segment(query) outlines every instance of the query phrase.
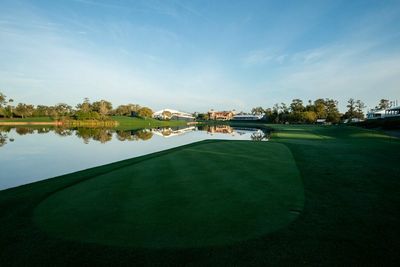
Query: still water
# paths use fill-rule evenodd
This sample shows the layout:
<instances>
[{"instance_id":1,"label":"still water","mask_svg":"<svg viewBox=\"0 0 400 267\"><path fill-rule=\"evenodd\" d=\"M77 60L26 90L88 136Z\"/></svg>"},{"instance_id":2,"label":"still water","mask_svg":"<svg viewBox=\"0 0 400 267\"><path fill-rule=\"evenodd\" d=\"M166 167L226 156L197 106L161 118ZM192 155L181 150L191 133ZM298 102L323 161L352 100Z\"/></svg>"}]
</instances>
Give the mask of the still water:
<instances>
[{"instance_id":1,"label":"still water","mask_svg":"<svg viewBox=\"0 0 400 267\"><path fill-rule=\"evenodd\" d=\"M19 127L15 128L7 127L0 128L0 190L17 186L80 170L151 153L203 140L208 139L251 140L259 141L268 140L269 134L264 130L253 128L238 128L225 125L196 127L144 129L128 131L116 131L112 129L96 128L77 128L73 129L59 128L37 128Z\"/></svg>"}]
</instances>

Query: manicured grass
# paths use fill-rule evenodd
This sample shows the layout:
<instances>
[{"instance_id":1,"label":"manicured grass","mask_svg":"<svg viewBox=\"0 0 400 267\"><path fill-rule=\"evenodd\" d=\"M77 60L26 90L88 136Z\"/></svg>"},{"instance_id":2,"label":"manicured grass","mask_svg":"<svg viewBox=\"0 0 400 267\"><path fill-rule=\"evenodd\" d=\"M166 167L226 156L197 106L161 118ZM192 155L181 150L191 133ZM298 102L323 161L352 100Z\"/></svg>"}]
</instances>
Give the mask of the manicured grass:
<instances>
[{"instance_id":1,"label":"manicured grass","mask_svg":"<svg viewBox=\"0 0 400 267\"><path fill-rule=\"evenodd\" d=\"M217 142L207 141L91 169L0 192L0 265L175 265L218 266L258 265L319 265L351 266L356 265L397 265L399 261L400 238L400 206L399 139L390 137L378 132L351 127L330 126L272 125L276 130L270 142Z\"/></svg>"},{"instance_id":2,"label":"manicured grass","mask_svg":"<svg viewBox=\"0 0 400 267\"><path fill-rule=\"evenodd\" d=\"M55 237L110 245L155 248L184 248L226 245L261 236L285 226L301 212L303 205L303 189L297 168L290 152L285 146L276 143L214 142L189 146L158 157L111 171L63 190L50 196L35 209L35 221L42 230Z\"/></svg>"},{"instance_id":3,"label":"manicured grass","mask_svg":"<svg viewBox=\"0 0 400 267\"><path fill-rule=\"evenodd\" d=\"M108 121L89 121L91 120L83 121L68 121L69 125L78 126L102 126L114 127L113 122L115 121L119 124L115 128L118 130L131 130L136 129L147 128L173 126L185 126L187 123L183 121L162 121L150 118L148 119L134 118L126 116L114 116ZM55 120L49 117L31 117L29 118L24 118L0 119L0 123L3 122L17 122L19 123L24 122L28 123L41 122L54 122Z\"/></svg>"},{"instance_id":4,"label":"manicured grass","mask_svg":"<svg viewBox=\"0 0 400 267\"><path fill-rule=\"evenodd\" d=\"M186 122L182 121L162 121L150 118L146 119L129 117L125 116L113 116L112 119L118 122L119 125L117 127L118 130L127 130L145 128L149 128L165 126L179 126L186 125Z\"/></svg>"},{"instance_id":5,"label":"manicured grass","mask_svg":"<svg viewBox=\"0 0 400 267\"><path fill-rule=\"evenodd\" d=\"M47 117L30 117L28 118L0 118L0 122L53 122L54 120L53 118Z\"/></svg>"}]
</instances>

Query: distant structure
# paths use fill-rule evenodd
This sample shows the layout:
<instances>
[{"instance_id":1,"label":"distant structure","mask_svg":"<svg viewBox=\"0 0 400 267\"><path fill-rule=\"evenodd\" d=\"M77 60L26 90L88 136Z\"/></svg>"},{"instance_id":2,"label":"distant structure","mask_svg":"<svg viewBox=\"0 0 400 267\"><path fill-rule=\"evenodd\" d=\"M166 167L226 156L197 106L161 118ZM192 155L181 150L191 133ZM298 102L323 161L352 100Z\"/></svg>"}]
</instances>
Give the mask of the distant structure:
<instances>
[{"instance_id":1,"label":"distant structure","mask_svg":"<svg viewBox=\"0 0 400 267\"><path fill-rule=\"evenodd\" d=\"M171 109L164 109L153 113L153 118L161 120L172 120L189 121L193 121L196 119L195 118L192 114L175 110Z\"/></svg>"},{"instance_id":2,"label":"distant structure","mask_svg":"<svg viewBox=\"0 0 400 267\"><path fill-rule=\"evenodd\" d=\"M235 114L234 111L215 111L211 109L208 113L209 119L212 120L223 120L221 121L231 120Z\"/></svg>"},{"instance_id":3,"label":"distant structure","mask_svg":"<svg viewBox=\"0 0 400 267\"><path fill-rule=\"evenodd\" d=\"M232 120L251 121L254 121L263 119L264 116L262 115L243 114L239 115L237 115L233 116Z\"/></svg>"},{"instance_id":4,"label":"distant structure","mask_svg":"<svg viewBox=\"0 0 400 267\"><path fill-rule=\"evenodd\" d=\"M374 109L370 110L367 114L367 119L371 120L372 119L382 119L394 117L400 117L400 107L398 104L397 100L395 101L391 101L390 107L386 109L378 110Z\"/></svg>"},{"instance_id":5,"label":"distant structure","mask_svg":"<svg viewBox=\"0 0 400 267\"><path fill-rule=\"evenodd\" d=\"M175 128L164 128L154 129L151 131L155 134L163 137L166 138L182 135L186 133L191 132L196 130L196 127L192 126L188 127L182 128L177 127Z\"/></svg>"},{"instance_id":6,"label":"distant structure","mask_svg":"<svg viewBox=\"0 0 400 267\"><path fill-rule=\"evenodd\" d=\"M215 126L210 126L207 128L207 132L211 134L218 133L228 134L232 134L234 133L234 129L231 127L227 125L213 125Z\"/></svg>"}]
</instances>

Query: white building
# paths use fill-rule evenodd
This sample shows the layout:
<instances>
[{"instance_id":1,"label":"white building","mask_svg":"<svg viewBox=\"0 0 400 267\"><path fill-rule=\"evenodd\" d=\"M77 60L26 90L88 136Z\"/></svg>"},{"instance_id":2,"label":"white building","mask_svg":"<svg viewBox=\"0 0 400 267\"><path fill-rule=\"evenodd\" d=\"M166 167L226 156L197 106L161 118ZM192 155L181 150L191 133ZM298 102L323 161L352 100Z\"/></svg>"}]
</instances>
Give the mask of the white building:
<instances>
[{"instance_id":1,"label":"white building","mask_svg":"<svg viewBox=\"0 0 400 267\"><path fill-rule=\"evenodd\" d=\"M251 120L249 121L261 120L263 117L263 115L255 115L247 114L243 114L241 115L234 115L232 119L233 120L244 120L248 121Z\"/></svg>"},{"instance_id":2,"label":"white building","mask_svg":"<svg viewBox=\"0 0 400 267\"><path fill-rule=\"evenodd\" d=\"M193 115L192 117L192 114L175 110L171 109L164 109L153 113L153 118L163 120L177 120L192 121L195 119Z\"/></svg>"},{"instance_id":3,"label":"white building","mask_svg":"<svg viewBox=\"0 0 400 267\"><path fill-rule=\"evenodd\" d=\"M385 110L371 110L367 115L367 119L380 119L394 117L400 117L400 106L394 106L396 107L392 107Z\"/></svg>"}]
</instances>

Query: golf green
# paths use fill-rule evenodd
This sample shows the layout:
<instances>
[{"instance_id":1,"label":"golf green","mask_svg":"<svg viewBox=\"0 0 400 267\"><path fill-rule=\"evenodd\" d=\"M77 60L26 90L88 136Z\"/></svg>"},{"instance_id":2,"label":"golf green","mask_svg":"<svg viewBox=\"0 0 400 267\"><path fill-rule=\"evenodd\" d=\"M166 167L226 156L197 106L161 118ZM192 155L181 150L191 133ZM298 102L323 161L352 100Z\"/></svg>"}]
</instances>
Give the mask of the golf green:
<instances>
[{"instance_id":1,"label":"golf green","mask_svg":"<svg viewBox=\"0 0 400 267\"><path fill-rule=\"evenodd\" d=\"M304 196L302 181L290 150L284 144L264 142L221 141L219 142L202 142L184 147L118 168L109 170L53 193L46 198L35 208L33 220L39 228L50 236L67 240L125 247L161 248L179 248L221 246L256 238L285 227L299 215L303 208Z\"/></svg>"}]
</instances>

